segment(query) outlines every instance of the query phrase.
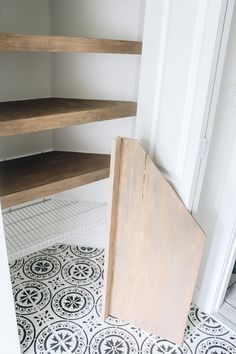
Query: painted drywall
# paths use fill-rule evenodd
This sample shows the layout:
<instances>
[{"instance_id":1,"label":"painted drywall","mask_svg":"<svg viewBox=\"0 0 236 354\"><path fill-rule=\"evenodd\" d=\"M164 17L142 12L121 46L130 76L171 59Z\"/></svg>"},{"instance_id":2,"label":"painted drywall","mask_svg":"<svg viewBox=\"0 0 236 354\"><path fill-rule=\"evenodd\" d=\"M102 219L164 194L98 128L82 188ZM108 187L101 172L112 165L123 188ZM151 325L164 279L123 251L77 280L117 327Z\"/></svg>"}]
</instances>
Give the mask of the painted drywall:
<instances>
[{"instance_id":1,"label":"painted drywall","mask_svg":"<svg viewBox=\"0 0 236 354\"><path fill-rule=\"evenodd\" d=\"M236 69L235 65L236 57L236 9L234 11L226 57L223 74L218 104L209 152L199 205L195 217L200 225L207 234L207 239L201 268L198 279L198 284L201 284L204 275L209 253L213 244L213 240L215 228L217 222L222 224L222 233L225 220L219 220L219 214L225 182L227 178L231 154L236 137L236 122L235 118L236 110Z\"/></svg>"},{"instance_id":2,"label":"painted drywall","mask_svg":"<svg viewBox=\"0 0 236 354\"><path fill-rule=\"evenodd\" d=\"M51 63L50 55L39 53L35 54L23 53L0 53L0 101L42 97L50 97L51 81L50 67ZM46 34L50 32L49 0L0 0L0 32L8 32ZM0 352L6 354L16 354L20 353L20 346L19 342L11 284L6 250L4 233L2 223L2 216L0 207L0 267L1 271L0 282L0 302L2 306L1 310L0 327ZM9 158L33 153L44 150L51 149L52 145L52 136L50 132L24 135L14 137L0 138L0 159Z\"/></svg>"},{"instance_id":3,"label":"painted drywall","mask_svg":"<svg viewBox=\"0 0 236 354\"><path fill-rule=\"evenodd\" d=\"M42 53L1 53L0 58L0 101L44 97L49 97L51 88L51 58L50 54ZM49 34L50 30L50 23L49 0L43 0L39 1L35 0L1 0L0 5L0 32L12 32L28 34ZM36 134L30 134L14 137L0 138L0 159L14 157L46 150L51 149L52 145L52 132L44 132Z\"/></svg>"},{"instance_id":4,"label":"painted drywall","mask_svg":"<svg viewBox=\"0 0 236 354\"><path fill-rule=\"evenodd\" d=\"M132 100L137 101L138 93L138 84L140 64L140 56L132 55L97 54L75 54L65 53L52 56L52 92L53 96L124 100ZM136 40L142 40L142 29L145 0L103 0L99 1L93 0L79 0L75 1L51 0L51 34L76 35L90 37ZM133 137L135 128L135 117L123 119L60 129L53 132L53 143L54 149L63 150L110 153L112 138L119 135ZM62 194L85 199L107 201L107 181L102 181L91 185L76 189Z\"/></svg>"}]
</instances>

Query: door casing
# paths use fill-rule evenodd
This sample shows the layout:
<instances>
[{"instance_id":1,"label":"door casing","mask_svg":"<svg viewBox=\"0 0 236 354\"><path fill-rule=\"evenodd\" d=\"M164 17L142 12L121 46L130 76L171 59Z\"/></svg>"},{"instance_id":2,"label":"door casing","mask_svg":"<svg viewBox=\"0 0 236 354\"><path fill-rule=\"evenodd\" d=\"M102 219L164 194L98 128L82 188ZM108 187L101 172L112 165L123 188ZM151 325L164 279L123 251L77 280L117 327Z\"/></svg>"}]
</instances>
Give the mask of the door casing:
<instances>
[{"instance_id":1,"label":"door casing","mask_svg":"<svg viewBox=\"0 0 236 354\"><path fill-rule=\"evenodd\" d=\"M208 152L214 121L228 40L232 16L235 4L235 0L197 0L195 13L191 12L188 0L180 2L183 7L181 12L175 7L176 3L169 0L161 1L151 0L146 3L144 30L144 41L142 57L136 130L135 136L145 147L166 177L174 187L188 209L195 215L198 205L204 177ZM175 38L175 42L181 44L185 37L175 37L175 29L172 22L173 18L178 27L185 24L186 36L191 34L192 47L187 48L191 53L185 67L176 66L173 70L174 63L170 60L179 55L178 50L170 38ZM215 305L214 286L205 289L202 280L199 287L195 288L194 302L206 312L211 314ZM176 145L171 139L169 132L179 126L181 127ZM181 79L186 83L186 90L184 93L176 83L177 71L182 75ZM177 104L168 101L168 93L175 95ZM212 269L207 267L204 274L204 278L210 278ZM185 21L186 16L193 22L194 30L191 24ZM224 251L226 256L230 246L229 242ZM210 294L209 299L206 298L206 291ZM168 72L172 72L172 77L168 76ZM167 93L167 99L165 95L165 88ZM209 253L204 256L209 258ZM178 105L182 105L180 111Z\"/></svg>"}]
</instances>

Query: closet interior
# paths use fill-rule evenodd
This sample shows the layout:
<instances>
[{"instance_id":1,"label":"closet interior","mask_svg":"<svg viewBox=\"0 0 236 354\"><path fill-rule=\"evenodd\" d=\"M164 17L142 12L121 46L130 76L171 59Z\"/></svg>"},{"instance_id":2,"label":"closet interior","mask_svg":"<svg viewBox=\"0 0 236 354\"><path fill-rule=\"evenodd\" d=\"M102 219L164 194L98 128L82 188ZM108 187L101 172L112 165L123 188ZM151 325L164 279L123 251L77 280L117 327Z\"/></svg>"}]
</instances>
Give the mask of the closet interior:
<instances>
[{"instance_id":1,"label":"closet interior","mask_svg":"<svg viewBox=\"0 0 236 354\"><path fill-rule=\"evenodd\" d=\"M65 352L81 353L81 346L88 347L87 334L93 326L83 324L83 330L75 321L92 312L96 319L100 318L103 256L107 232L107 198L109 194L108 183L112 139L119 135L133 137L135 129L135 118L137 110L138 84L142 45L142 32L144 13L144 2L135 0L122 2L103 0L99 1L29 0L1 0L0 7L0 197L19 337L22 353ZM67 299L75 299L76 313L73 306L63 314L57 314L49 307L59 290L68 292ZM74 262L81 270L77 283L65 281L71 277L61 269ZM44 339L48 330L48 348L42 348L41 335ZM34 260L29 274L25 269L30 261Z\"/></svg>"},{"instance_id":2,"label":"closet interior","mask_svg":"<svg viewBox=\"0 0 236 354\"><path fill-rule=\"evenodd\" d=\"M107 180L109 173L111 141L116 135L124 135L132 137L135 125L134 120L137 108L137 92L141 49L143 10L142 1L119 4L103 0L97 4L93 1L84 2L79 0L69 4L64 1L45 0L41 2L25 0L20 4L16 0L7 1L1 1L0 23L1 81L5 83L0 88L1 99L0 106L0 145L1 151L0 176L0 195L9 259L12 260L58 242L73 239L74 242L82 237L82 242L90 244L104 246L105 240L104 232L106 221ZM93 236L93 231L97 226L100 237L97 241ZM132 6L132 19L126 10Z\"/></svg>"}]
</instances>

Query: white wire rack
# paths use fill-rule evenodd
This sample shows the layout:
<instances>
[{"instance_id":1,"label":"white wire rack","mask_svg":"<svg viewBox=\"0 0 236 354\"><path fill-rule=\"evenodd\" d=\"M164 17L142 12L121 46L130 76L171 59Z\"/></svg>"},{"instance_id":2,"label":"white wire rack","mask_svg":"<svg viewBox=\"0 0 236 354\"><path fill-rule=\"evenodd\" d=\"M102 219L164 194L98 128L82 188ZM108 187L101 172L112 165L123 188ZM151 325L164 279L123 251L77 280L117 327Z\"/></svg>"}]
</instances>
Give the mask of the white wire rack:
<instances>
[{"instance_id":1,"label":"white wire rack","mask_svg":"<svg viewBox=\"0 0 236 354\"><path fill-rule=\"evenodd\" d=\"M104 203L81 201L50 199L39 202L12 210L3 211L3 219L8 255L9 261L11 261L49 246L56 243L65 241L65 240L91 230L100 225L106 223L106 204Z\"/></svg>"}]
</instances>

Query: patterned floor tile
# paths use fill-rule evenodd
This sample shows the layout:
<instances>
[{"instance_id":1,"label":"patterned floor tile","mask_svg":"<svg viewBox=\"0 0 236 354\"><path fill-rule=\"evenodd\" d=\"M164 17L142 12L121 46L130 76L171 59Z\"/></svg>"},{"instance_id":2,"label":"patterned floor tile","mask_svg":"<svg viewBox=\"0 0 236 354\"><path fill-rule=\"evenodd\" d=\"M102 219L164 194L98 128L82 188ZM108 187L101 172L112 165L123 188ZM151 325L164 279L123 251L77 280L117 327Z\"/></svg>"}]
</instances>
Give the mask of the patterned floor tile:
<instances>
[{"instance_id":1,"label":"patterned floor tile","mask_svg":"<svg viewBox=\"0 0 236 354\"><path fill-rule=\"evenodd\" d=\"M188 346L188 344L184 342L182 346L178 346L171 342L158 337L153 335L148 335L150 336L146 337L142 344L141 349L141 353L146 354L167 354L165 353L172 354L193 354L193 353L192 349Z\"/></svg>"},{"instance_id":2,"label":"patterned floor tile","mask_svg":"<svg viewBox=\"0 0 236 354\"><path fill-rule=\"evenodd\" d=\"M43 309L48 305L52 296L51 290L42 282L36 281L31 280L23 283L20 286L16 286L13 291L15 298L16 309L17 314L25 314L30 313L28 314L34 313Z\"/></svg>"},{"instance_id":3,"label":"patterned floor tile","mask_svg":"<svg viewBox=\"0 0 236 354\"><path fill-rule=\"evenodd\" d=\"M88 339L88 345L90 345L91 340L98 331L109 327L109 324L105 323L97 314L95 308L93 308L93 310L86 316L80 319L72 321L74 322L81 325L82 327L86 332Z\"/></svg>"},{"instance_id":4,"label":"patterned floor tile","mask_svg":"<svg viewBox=\"0 0 236 354\"><path fill-rule=\"evenodd\" d=\"M10 266L17 319L19 338L21 343L22 353L27 354L173 354L236 354L236 336L218 323L215 319L199 310L195 305L191 305L183 345L180 347L164 339L148 333L125 322L110 316L103 322L102 315L102 301L104 258L104 250L96 248L73 246L57 244L11 263Z\"/></svg>"},{"instance_id":5,"label":"patterned floor tile","mask_svg":"<svg viewBox=\"0 0 236 354\"><path fill-rule=\"evenodd\" d=\"M61 270L61 264L59 260L55 256L43 255L35 255L26 260L23 266L23 271L26 276L31 279L39 281L43 281L51 278L58 274Z\"/></svg>"},{"instance_id":6,"label":"patterned floor tile","mask_svg":"<svg viewBox=\"0 0 236 354\"><path fill-rule=\"evenodd\" d=\"M232 343L228 341L223 338L215 337L210 337L202 340L198 343L196 347L195 354L235 354L236 352L236 348Z\"/></svg>"},{"instance_id":7,"label":"patterned floor tile","mask_svg":"<svg viewBox=\"0 0 236 354\"><path fill-rule=\"evenodd\" d=\"M98 258L103 255L104 255L104 249L95 248L89 247L71 246L70 247L71 252L77 257L90 258L100 259Z\"/></svg>"},{"instance_id":8,"label":"patterned floor tile","mask_svg":"<svg viewBox=\"0 0 236 354\"><path fill-rule=\"evenodd\" d=\"M9 267L11 274L17 272L21 267L22 269L22 267L24 263L24 258L20 258L16 260L9 263Z\"/></svg>"},{"instance_id":9,"label":"patterned floor tile","mask_svg":"<svg viewBox=\"0 0 236 354\"><path fill-rule=\"evenodd\" d=\"M101 276L96 282L93 282L91 283L87 286L86 287L93 295L96 303L99 298L100 297L101 297L103 293L103 280Z\"/></svg>"},{"instance_id":10,"label":"patterned floor tile","mask_svg":"<svg viewBox=\"0 0 236 354\"><path fill-rule=\"evenodd\" d=\"M208 336L222 336L228 333L228 330L224 327L219 324L212 316L208 316L194 305L192 305L190 309L189 316L188 315L189 321L190 323L196 327L199 331Z\"/></svg>"},{"instance_id":11,"label":"patterned floor tile","mask_svg":"<svg viewBox=\"0 0 236 354\"><path fill-rule=\"evenodd\" d=\"M21 258L17 260L12 262L9 264L11 279L12 287L22 284L22 282L29 280L31 280L24 274L23 269L23 268L25 260L24 258Z\"/></svg>"},{"instance_id":12,"label":"patterned floor tile","mask_svg":"<svg viewBox=\"0 0 236 354\"><path fill-rule=\"evenodd\" d=\"M69 245L61 244L57 244L53 245L45 249L39 251L40 254L47 255L59 255L59 256L65 252L65 251L69 249L70 246Z\"/></svg>"},{"instance_id":13,"label":"patterned floor tile","mask_svg":"<svg viewBox=\"0 0 236 354\"><path fill-rule=\"evenodd\" d=\"M199 329L193 325L190 321L188 321L185 331L184 340L185 344L187 344L190 349L194 352L196 345L199 341L199 340L207 337L208 336L199 331Z\"/></svg>"},{"instance_id":14,"label":"patterned floor tile","mask_svg":"<svg viewBox=\"0 0 236 354\"><path fill-rule=\"evenodd\" d=\"M29 320L29 316L17 316L17 322L18 332L21 348L23 353L24 353L32 351L32 349L36 335L36 330L34 322L30 318Z\"/></svg>"},{"instance_id":15,"label":"patterned floor tile","mask_svg":"<svg viewBox=\"0 0 236 354\"><path fill-rule=\"evenodd\" d=\"M102 272L101 268L97 263L90 259L80 258L70 261L63 266L62 271L62 275L66 282L67 281L70 285L79 286L86 286L96 282L101 276Z\"/></svg>"},{"instance_id":16,"label":"patterned floor tile","mask_svg":"<svg viewBox=\"0 0 236 354\"><path fill-rule=\"evenodd\" d=\"M89 345L89 354L107 353L116 354L130 353L134 354L139 353L139 345L137 340L134 335L122 328L114 327L107 327L109 328L104 328L96 332L91 339Z\"/></svg>"},{"instance_id":17,"label":"patterned floor tile","mask_svg":"<svg viewBox=\"0 0 236 354\"><path fill-rule=\"evenodd\" d=\"M43 283L50 288L53 294L58 291L68 286L69 285L63 277L62 278L61 272L59 273L53 277L45 280L44 279Z\"/></svg>"},{"instance_id":18,"label":"patterned floor tile","mask_svg":"<svg viewBox=\"0 0 236 354\"><path fill-rule=\"evenodd\" d=\"M110 324L118 328L121 328L127 331L135 337L137 341L139 347L139 351L141 351L141 350L143 343L147 337L150 337L150 333L147 332L128 323L123 321L121 321L115 318L114 318L107 320L111 323Z\"/></svg>"},{"instance_id":19,"label":"patterned floor tile","mask_svg":"<svg viewBox=\"0 0 236 354\"><path fill-rule=\"evenodd\" d=\"M233 333L229 331L228 333L223 336L223 338L227 341L231 343L236 347L236 333ZM236 354L236 350L235 348L235 352ZM219 338L218 336L217 338Z\"/></svg>"},{"instance_id":20,"label":"patterned floor tile","mask_svg":"<svg viewBox=\"0 0 236 354\"><path fill-rule=\"evenodd\" d=\"M106 327L106 323L103 322L97 315L95 311L95 309L93 309L86 317L82 318L82 319L80 322L85 329L88 335L89 340L93 334L100 329L104 328ZM79 322L78 319L77 321L73 321L75 322Z\"/></svg>"},{"instance_id":21,"label":"patterned floor tile","mask_svg":"<svg viewBox=\"0 0 236 354\"><path fill-rule=\"evenodd\" d=\"M60 262L62 267L71 260L76 259L78 259L78 257L77 257L72 253L69 245L60 244L56 244L39 252L41 253L39 254L47 255L51 255L57 258Z\"/></svg>"},{"instance_id":22,"label":"patterned floor tile","mask_svg":"<svg viewBox=\"0 0 236 354\"><path fill-rule=\"evenodd\" d=\"M62 353L66 353L83 354L87 352L88 346L88 340L87 335L85 331L81 326L77 324L72 322L63 321L51 322L50 327L45 327L37 336L35 343L35 351L37 354Z\"/></svg>"},{"instance_id":23,"label":"patterned floor tile","mask_svg":"<svg viewBox=\"0 0 236 354\"><path fill-rule=\"evenodd\" d=\"M94 307L94 297L86 288L70 286L71 287L64 288L56 293L55 294L52 299L51 305L52 309L57 316L66 320L74 320L81 319L88 315L92 311Z\"/></svg>"},{"instance_id":24,"label":"patterned floor tile","mask_svg":"<svg viewBox=\"0 0 236 354\"><path fill-rule=\"evenodd\" d=\"M29 315L37 312L36 302L38 298L38 294L34 287L30 288L29 286L27 289L23 286L28 282L16 285L13 289L13 294L15 305L15 310L17 315Z\"/></svg>"}]
</instances>

